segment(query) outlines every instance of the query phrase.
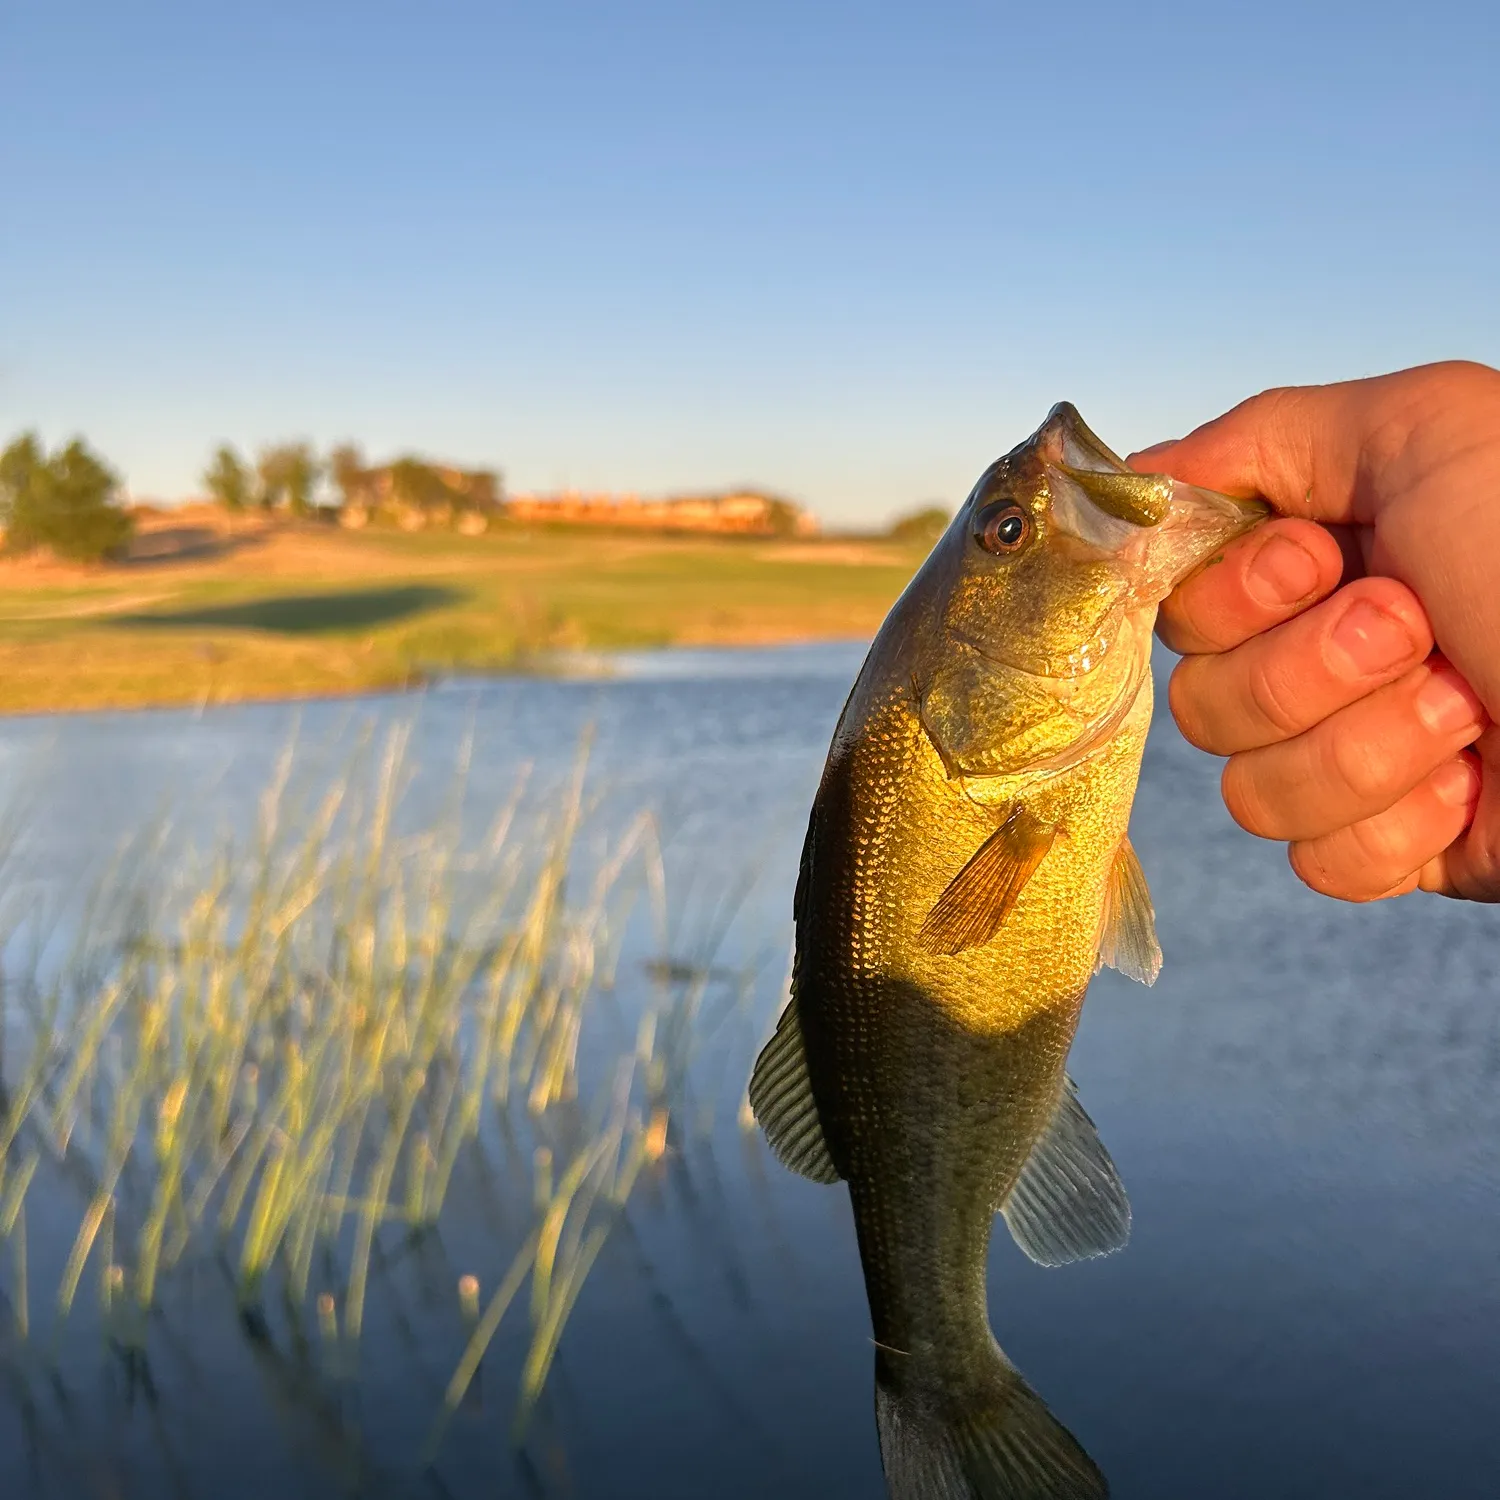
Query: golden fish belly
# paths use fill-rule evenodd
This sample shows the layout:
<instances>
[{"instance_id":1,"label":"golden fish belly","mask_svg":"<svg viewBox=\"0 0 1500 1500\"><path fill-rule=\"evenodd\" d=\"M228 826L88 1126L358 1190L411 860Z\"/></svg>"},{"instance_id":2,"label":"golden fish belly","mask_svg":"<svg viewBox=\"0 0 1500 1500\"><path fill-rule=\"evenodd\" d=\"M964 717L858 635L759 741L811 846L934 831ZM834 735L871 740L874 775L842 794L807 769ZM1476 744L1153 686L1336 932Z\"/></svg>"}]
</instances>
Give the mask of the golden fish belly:
<instances>
[{"instance_id":1,"label":"golden fish belly","mask_svg":"<svg viewBox=\"0 0 1500 1500\"><path fill-rule=\"evenodd\" d=\"M994 940L953 955L931 952L920 939L923 920L955 875L1000 823L1003 811L950 778L909 703L898 692L874 707L831 759L818 800L807 937L796 985L810 1076L831 1155L850 1187L880 1359L900 1362L903 1376L950 1386L989 1371L994 1353L985 1310L985 1263L992 1220L1052 1115L1086 987L1095 967L1108 872L1125 832L1150 710L1149 684L1115 734L1082 765L1031 784L1014 777L1016 800L1058 832Z\"/></svg>"}]
</instances>

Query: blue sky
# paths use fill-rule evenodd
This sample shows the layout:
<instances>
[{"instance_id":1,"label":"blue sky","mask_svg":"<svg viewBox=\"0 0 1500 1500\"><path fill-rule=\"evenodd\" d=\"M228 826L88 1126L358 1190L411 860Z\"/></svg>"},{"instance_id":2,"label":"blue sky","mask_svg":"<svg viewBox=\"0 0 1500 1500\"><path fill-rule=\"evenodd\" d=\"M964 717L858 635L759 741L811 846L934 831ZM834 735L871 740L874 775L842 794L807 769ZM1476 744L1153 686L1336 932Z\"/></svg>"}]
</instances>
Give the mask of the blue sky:
<instances>
[{"instance_id":1,"label":"blue sky","mask_svg":"<svg viewBox=\"0 0 1500 1500\"><path fill-rule=\"evenodd\" d=\"M588 487L660 491L752 481L803 498L836 525L875 521L927 499L960 500L979 470L1066 396L1121 449L1179 432L1266 384L1348 377L1449 355L1500 362L1500 8L1490 4L1041 5L816 3L301 3L179 4L6 0L0 12L0 436L34 425L52 440L81 430L145 497L190 492L214 442L357 438L374 456L409 449L502 468L512 488Z\"/></svg>"}]
</instances>

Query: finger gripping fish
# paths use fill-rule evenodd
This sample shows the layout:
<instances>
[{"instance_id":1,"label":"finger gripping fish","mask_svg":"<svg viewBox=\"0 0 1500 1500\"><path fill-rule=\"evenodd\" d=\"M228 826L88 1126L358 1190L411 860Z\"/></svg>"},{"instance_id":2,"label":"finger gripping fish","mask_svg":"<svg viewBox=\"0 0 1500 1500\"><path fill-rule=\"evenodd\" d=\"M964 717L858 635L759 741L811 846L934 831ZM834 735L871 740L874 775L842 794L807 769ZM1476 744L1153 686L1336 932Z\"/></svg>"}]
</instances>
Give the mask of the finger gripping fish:
<instances>
[{"instance_id":1,"label":"finger gripping fish","mask_svg":"<svg viewBox=\"0 0 1500 1500\"><path fill-rule=\"evenodd\" d=\"M1062 403L1031 438L986 471L881 627L840 718L811 815L794 903L797 945L791 999L751 1078L750 1103L779 1160L817 1182L848 1182L874 1330L877 1424L892 1500L1104 1496L1104 1478L1004 1357L988 1326L986 1254L996 1212L1031 1258L1049 1266L1118 1249L1129 1235L1129 1205L1113 1165L1064 1070L1089 978L1104 963L1149 983L1161 965L1149 896L1126 831L1151 711L1150 642L1158 604L1180 578L1265 514L1265 508L1129 469Z\"/></svg>"}]
</instances>

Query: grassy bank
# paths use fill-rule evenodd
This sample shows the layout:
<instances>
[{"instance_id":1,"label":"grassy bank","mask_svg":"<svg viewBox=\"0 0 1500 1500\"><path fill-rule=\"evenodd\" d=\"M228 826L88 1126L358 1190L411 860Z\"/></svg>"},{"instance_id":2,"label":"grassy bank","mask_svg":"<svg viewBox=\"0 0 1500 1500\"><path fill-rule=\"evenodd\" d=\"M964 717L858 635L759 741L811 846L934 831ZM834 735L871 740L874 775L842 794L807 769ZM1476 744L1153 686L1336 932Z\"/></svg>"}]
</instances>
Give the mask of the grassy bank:
<instances>
[{"instance_id":1,"label":"grassy bank","mask_svg":"<svg viewBox=\"0 0 1500 1500\"><path fill-rule=\"evenodd\" d=\"M858 636L872 632L919 561L923 549L895 543L678 537L520 526L477 538L425 533L349 532L311 523L243 521L234 526L205 510L147 519L129 561L96 571L27 562L0 563L0 711L15 712L146 706L345 693L407 685L435 673L515 669L559 649L601 649L679 644L751 644Z\"/></svg>"}]
</instances>

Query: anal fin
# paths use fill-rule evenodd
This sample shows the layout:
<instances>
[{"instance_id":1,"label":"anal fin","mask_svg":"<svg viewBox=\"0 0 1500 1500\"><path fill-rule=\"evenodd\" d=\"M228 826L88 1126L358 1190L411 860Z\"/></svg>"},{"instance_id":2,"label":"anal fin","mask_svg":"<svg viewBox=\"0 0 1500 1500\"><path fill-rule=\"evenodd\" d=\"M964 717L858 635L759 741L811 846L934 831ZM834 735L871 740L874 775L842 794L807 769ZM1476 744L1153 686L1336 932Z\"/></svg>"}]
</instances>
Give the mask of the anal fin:
<instances>
[{"instance_id":1,"label":"anal fin","mask_svg":"<svg viewBox=\"0 0 1500 1500\"><path fill-rule=\"evenodd\" d=\"M1055 839L1056 829L1018 805L980 847L947 886L924 920L920 933L923 946L932 952L953 955L993 940L1016 903L1021 893Z\"/></svg>"},{"instance_id":2,"label":"anal fin","mask_svg":"<svg viewBox=\"0 0 1500 1500\"><path fill-rule=\"evenodd\" d=\"M1033 1149L1000 1211L1018 1246L1037 1264L1053 1266L1107 1254L1122 1247L1128 1241L1131 1215L1127 1196L1115 1167L1094 1126L1079 1101L1072 1080L1065 1076L1052 1119Z\"/></svg>"},{"instance_id":3,"label":"anal fin","mask_svg":"<svg viewBox=\"0 0 1500 1500\"><path fill-rule=\"evenodd\" d=\"M756 1061L749 1088L749 1102L775 1156L784 1166L816 1182L830 1184L839 1180L817 1111L810 1080L797 1000L793 998L784 1009L776 1030Z\"/></svg>"},{"instance_id":4,"label":"anal fin","mask_svg":"<svg viewBox=\"0 0 1500 1500\"><path fill-rule=\"evenodd\" d=\"M1130 840L1127 836L1121 842L1108 877L1097 965L1113 967L1128 977L1150 985L1158 977L1162 962L1162 954L1155 928L1154 912L1148 885Z\"/></svg>"}]
</instances>

